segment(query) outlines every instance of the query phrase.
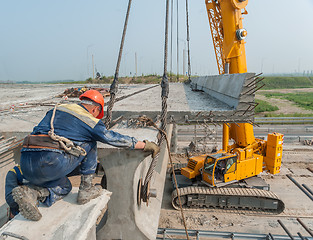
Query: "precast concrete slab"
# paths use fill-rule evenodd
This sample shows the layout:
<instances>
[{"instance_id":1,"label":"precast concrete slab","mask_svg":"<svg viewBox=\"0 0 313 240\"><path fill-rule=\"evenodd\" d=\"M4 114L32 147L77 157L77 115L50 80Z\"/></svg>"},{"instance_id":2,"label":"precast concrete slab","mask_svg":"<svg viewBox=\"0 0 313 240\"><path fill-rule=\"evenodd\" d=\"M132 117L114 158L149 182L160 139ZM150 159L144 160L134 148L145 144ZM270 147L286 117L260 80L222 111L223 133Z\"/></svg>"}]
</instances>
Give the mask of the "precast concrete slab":
<instances>
[{"instance_id":1,"label":"precast concrete slab","mask_svg":"<svg viewBox=\"0 0 313 240\"><path fill-rule=\"evenodd\" d=\"M176 122L197 121L206 120L212 122L246 122L253 121L254 109L254 97L255 81L253 73L245 73L243 74L232 74L200 77L192 79L191 84L173 83L169 83L169 95L167 101L168 116L171 116ZM140 85L132 86L130 85L120 89L119 95L129 96L115 103L113 110L113 119L122 116L128 118L138 115L146 115L154 119L161 114L161 108L162 104L161 97L161 87L157 86L153 88L149 85ZM144 87L147 91L142 91Z\"/></svg>"},{"instance_id":2,"label":"precast concrete slab","mask_svg":"<svg viewBox=\"0 0 313 240\"><path fill-rule=\"evenodd\" d=\"M151 180L150 189L156 189L157 194L156 198L150 198L148 205L144 202L138 205L138 185L140 179L144 180L151 162L151 156L141 150L118 149L107 145L102 144L98 146L98 157L104 168L107 184L107 189L113 193L111 200L108 205L108 212L107 221L102 229L97 232L97 239L123 239L127 240L155 239L157 232L166 173L168 158L168 152L165 146L166 142L162 142L161 149L155 171ZM114 130L123 134L127 133L129 135L134 136L139 140L145 139L156 142L158 131L150 128L127 129L123 127L121 128L116 127ZM167 133L170 141L171 137L172 125L168 125Z\"/></svg>"},{"instance_id":3,"label":"precast concrete slab","mask_svg":"<svg viewBox=\"0 0 313 240\"><path fill-rule=\"evenodd\" d=\"M242 91L243 86L246 79L247 73L241 74L228 74L212 76L206 76L195 78L191 80L192 87L194 90L203 91L227 104L231 107L236 108L239 103L239 98ZM248 75L248 77L252 77L254 75Z\"/></svg>"},{"instance_id":4,"label":"precast concrete slab","mask_svg":"<svg viewBox=\"0 0 313 240\"><path fill-rule=\"evenodd\" d=\"M254 102L256 86L255 81L255 73L242 73L240 74L227 74L212 76L204 76L191 79L191 85L192 89L196 91L202 91L228 105L235 112L233 118L229 121L242 121L235 113L242 114L244 122L247 117L255 112L251 110L253 110L255 105Z\"/></svg>"},{"instance_id":5,"label":"precast concrete slab","mask_svg":"<svg viewBox=\"0 0 313 240\"><path fill-rule=\"evenodd\" d=\"M26 237L21 239L38 239L53 240L57 239L76 240L96 240L96 223L98 218L106 207L112 193L104 189L101 196L83 205L77 205L77 196L78 188L73 188L71 192L67 196L50 207L38 206L43 218L36 222L25 219L25 218L20 214L11 220L0 229L0 236L4 236L8 240L18 238L12 237L13 235Z\"/></svg>"}]
</instances>

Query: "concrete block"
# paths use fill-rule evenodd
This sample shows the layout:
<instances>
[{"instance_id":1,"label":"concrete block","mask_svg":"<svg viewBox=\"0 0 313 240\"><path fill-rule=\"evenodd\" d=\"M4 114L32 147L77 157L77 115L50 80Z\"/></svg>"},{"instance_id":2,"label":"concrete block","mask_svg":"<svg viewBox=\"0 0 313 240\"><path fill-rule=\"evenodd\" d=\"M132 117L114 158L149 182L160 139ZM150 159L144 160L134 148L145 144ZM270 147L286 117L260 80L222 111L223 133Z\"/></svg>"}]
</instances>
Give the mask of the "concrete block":
<instances>
[{"instance_id":1,"label":"concrete block","mask_svg":"<svg viewBox=\"0 0 313 240\"><path fill-rule=\"evenodd\" d=\"M8 214L9 216L9 207L5 202L4 204L0 206L0 228L8 221L9 217Z\"/></svg>"},{"instance_id":2,"label":"concrete block","mask_svg":"<svg viewBox=\"0 0 313 240\"><path fill-rule=\"evenodd\" d=\"M96 239L96 223L97 219L101 214L102 210L105 209L110 198L111 192L104 190L101 196L83 205L78 205L76 201L77 197L78 188L73 188L72 192L67 196L50 207L40 206L39 209L42 214L42 219L36 222L25 219L22 215L18 215L6 224L0 229L0 237L3 232L8 232L26 237L28 239L62 240L83 240ZM7 237L7 240L17 238Z\"/></svg>"},{"instance_id":3,"label":"concrete block","mask_svg":"<svg viewBox=\"0 0 313 240\"><path fill-rule=\"evenodd\" d=\"M252 76L251 73L244 73L240 74L228 74L212 76L193 78L191 83L194 88L205 92L233 108L237 108L240 101L241 95L244 91L242 91L246 88L244 85L248 78ZM249 96L245 96L246 99ZM253 96L252 99L253 101Z\"/></svg>"},{"instance_id":4,"label":"concrete block","mask_svg":"<svg viewBox=\"0 0 313 240\"><path fill-rule=\"evenodd\" d=\"M14 160L12 159L8 159L10 160L6 161L5 162L0 164L0 198L0 206L4 204L5 202L5 179L8 171L14 167L15 165ZM13 159L13 154L14 153L10 154L12 157Z\"/></svg>"},{"instance_id":5,"label":"concrete block","mask_svg":"<svg viewBox=\"0 0 313 240\"><path fill-rule=\"evenodd\" d=\"M104 168L107 180L107 189L113 193L111 200L108 205L108 214L107 221L103 228L97 232L97 239L102 240L106 239L141 240L154 239L156 238L163 194L168 160L168 153L164 142L162 145L155 171L150 183L150 189L157 189L157 198L150 198L148 207L144 201L139 207L137 204L138 184L140 177L144 180L151 161L151 156L140 150L119 149L108 146L98 146L98 157ZM158 131L147 128L141 129L125 129L129 135L134 136L138 139L145 139L156 142ZM167 133L170 142L171 141L172 125L168 125ZM121 133L125 133L120 129L114 129Z\"/></svg>"}]
</instances>

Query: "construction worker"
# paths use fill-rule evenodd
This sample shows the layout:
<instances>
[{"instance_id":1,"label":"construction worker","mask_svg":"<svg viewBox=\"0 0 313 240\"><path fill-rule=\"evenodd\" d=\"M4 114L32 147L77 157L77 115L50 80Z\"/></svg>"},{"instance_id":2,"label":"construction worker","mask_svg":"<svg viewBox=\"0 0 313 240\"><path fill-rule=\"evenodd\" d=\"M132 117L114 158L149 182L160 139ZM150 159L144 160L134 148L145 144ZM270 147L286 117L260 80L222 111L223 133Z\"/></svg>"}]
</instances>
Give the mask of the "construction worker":
<instances>
[{"instance_id":1,"label":"construction worker","mask_svg":"<svg viewBox=\"0 0 313 240\"><path fill-rule=\"evenodd\" d=\"M42 217L36 205L38 200L48 206L67 195L71 190L72 186L66 175L73 171L77 166L80 166L81 180L77 200L78 204L84 204L88 202L92 199L100 196L102 189L100 186L91 184L97 165L97 141L112 145L118 147L126 147L132 149L141 149L144 151L151 152L154 156L158 153L159 148L155 143L147 141L139 141L133 137L123 135L113 131L107 130L104 124L101 120L104 115L104 100L102 95L96 90L88 90L78 98L82 101L78 104L62 104L49 111L39 124L34 128L32 133L25 138L21 155L21 168L24 178L30 182L29 186L24 185L16 187L12 191L13 198L18 205L20 213L26 218L32 220L37 221Z\"/></svg>"}]
</instances>

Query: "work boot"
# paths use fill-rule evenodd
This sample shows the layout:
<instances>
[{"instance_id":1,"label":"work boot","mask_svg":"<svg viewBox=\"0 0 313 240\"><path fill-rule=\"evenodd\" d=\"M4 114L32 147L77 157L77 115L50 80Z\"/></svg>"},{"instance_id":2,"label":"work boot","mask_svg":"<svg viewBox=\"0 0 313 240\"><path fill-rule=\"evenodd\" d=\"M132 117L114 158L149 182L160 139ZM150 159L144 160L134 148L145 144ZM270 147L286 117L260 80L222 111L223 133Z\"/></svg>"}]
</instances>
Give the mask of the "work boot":
<instances>
[{"instance_id":1,"label":"work boot","mask_svg":"<svg viewBox=\"0 0 313 240\"><path fill-rule=\"evenodd\" d=\"M78 204L84 204L88 202L92 199L96 198L101 195L102 189L103 188L99 185L93 185L92 182L94 176L92 174L88 175L82 175L81 178L81 183L79 189L77 200Z\"/></svg>"},{"instance_id":2,"label":"work boot","mask_svg":"<svg viewBox=\"0 0 313 240\"><path fill-rule=\"evenodd\" d=\"M17 187L12 190L12 194L14 201L18 204L20 213L27 219L34 221L36 221L40 220L42 216L37 206L38 201L39 201L43 202L46 198L50 194L48 189L46 188L31 186L22 185Z\"/></svg>"}]
</instances>

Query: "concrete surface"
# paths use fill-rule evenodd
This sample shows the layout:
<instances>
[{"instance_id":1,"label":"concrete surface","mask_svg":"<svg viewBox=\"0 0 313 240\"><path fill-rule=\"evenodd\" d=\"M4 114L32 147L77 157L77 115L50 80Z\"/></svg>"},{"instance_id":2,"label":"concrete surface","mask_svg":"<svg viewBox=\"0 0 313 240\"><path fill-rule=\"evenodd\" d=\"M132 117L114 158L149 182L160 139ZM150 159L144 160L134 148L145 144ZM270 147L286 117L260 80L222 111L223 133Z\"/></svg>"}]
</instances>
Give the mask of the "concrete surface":
<instances>
[{"instance_id":1,"label":"concrete surface","mask_svg":"<svg viewBox=\"0 0 313 240\"><path fill-rule=\"evenodd\" d=\"M103 228L97 232L97 239L122 239L128 240L155 239L156 237L163 193L168 157L168 153L165 147L165 143L163 143L156 168L155 172L152 178L150 188L157 189L157 198L151 198L147 207L145 202L139 206L137 205L138 183L140 178L144 179L152 158L140 150L117 149L110 146L102 145L98 145L98 157L104 168L107 180L107 189L113 193L111 200L108 205L108 216L107 221ZM127 132L128 135L134 136L140 140L146 139L150 141L157 141L157 131L152 129L125 129L113 129L121 133ZM168 125L168 136L171 136L172 125Z\"/></svg>"},{"instance_id":2,"label":"concrete surface","mask_svg":"<svg viewBox=\"0 0 313 240\"><path fill-rule=\"evenodd\" d=\"M73 188L72 192L67 196L50 207L39 206L39 209L42 214L42 219L36 222L25 219L22 215L18 215L0 229L0 237L3 232L9 232L23 236L31 240L35 239L56 240L54 239L63 240L83 240L96 239L96 223L97 219L100 215L102 210L107 207L107 204L110 198L111 192L104 190L101 196L83 205L79 205L76 203L78 188ZM6 240L17 239L13 237L7 237Z\"/></svg>"}]
</instances>

